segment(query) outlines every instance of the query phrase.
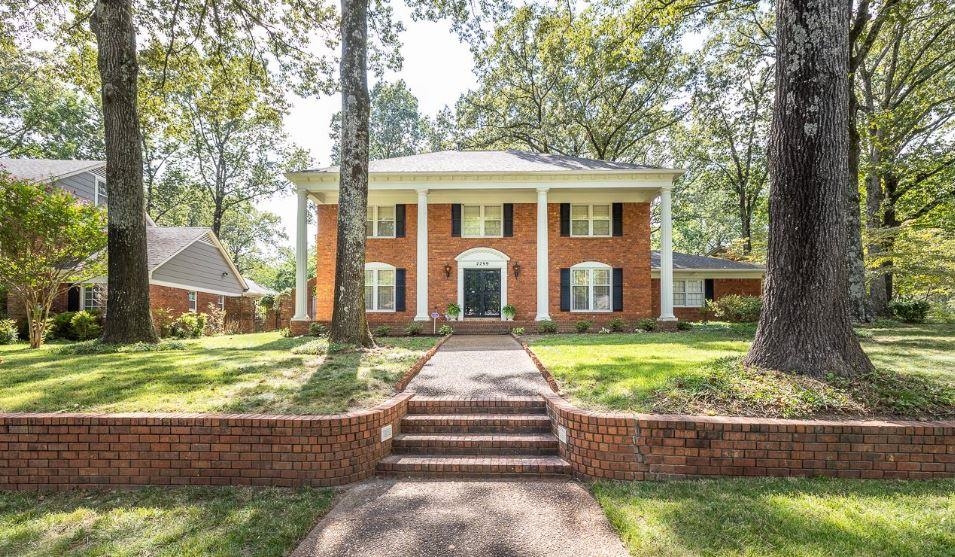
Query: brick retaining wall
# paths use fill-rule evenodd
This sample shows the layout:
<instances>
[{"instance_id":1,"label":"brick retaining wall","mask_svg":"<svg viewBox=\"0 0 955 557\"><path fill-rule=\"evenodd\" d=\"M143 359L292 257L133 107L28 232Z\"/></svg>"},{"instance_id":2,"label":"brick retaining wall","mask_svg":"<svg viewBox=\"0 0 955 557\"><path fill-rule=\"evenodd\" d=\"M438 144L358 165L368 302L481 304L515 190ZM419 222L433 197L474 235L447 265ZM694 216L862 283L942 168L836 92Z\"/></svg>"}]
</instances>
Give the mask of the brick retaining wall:
<instances>
[{"instance_id":1,"label":"brick retaining wall","mask_svg":"<svg viewBox=\"0 0 955 557\"><path fill-rule=\"evenodd\" d=\"M332 486L358 481L373 475L377 461L391 451L391 440L381 442L381 428L389 423L397 434L400 419L405 415L411 393L401 393L376 408L332 416L293 416L182 414L0 414L0 489L26 490L153 485L207 485Z\"/></svg>"},{"instance_id":2,"label":"brick retaining wall","mask_svg":"<svg viewBox=\"0 0 955 557\"><path fill-rule=\"evenodd\" d=\"M607 414L580 410L555 394L546 394L548 412L556 426L566 427L566 442L561 439L560 454L569 461L575 474L582 477L630 480L699 477L704 476L830 476L844 478L900 478L911 479L955 477L955 422L901 422L825 421L634 414Z\"/></svg>"}]
</instances>

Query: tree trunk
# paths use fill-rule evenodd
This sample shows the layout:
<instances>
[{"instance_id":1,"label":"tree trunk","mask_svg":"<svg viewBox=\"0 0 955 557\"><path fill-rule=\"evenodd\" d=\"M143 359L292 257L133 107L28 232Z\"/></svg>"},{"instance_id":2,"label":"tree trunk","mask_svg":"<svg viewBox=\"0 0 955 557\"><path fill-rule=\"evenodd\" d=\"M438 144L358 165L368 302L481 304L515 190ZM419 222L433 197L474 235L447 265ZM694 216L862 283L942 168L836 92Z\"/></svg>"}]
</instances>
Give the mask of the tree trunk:
<instances>
[{"instance_id":1,"label":"tree trunk","mask_svg":"<svg viewBox=\"0 0 955 557\"><path fill-rule=\"evenodd\" d=\"M851 327L848 298L846 215L846 187L848 177L848 28L851 0L779 0L777 7L777 53L775 101L769 151L771 180L768 258L764 306L753 345L745 361L747 365L821 377L829 373L848 376L873 370Z\"/></svg>"},{"instance_id":2,"label":"tree trunk","mask_svg":"<svg viewBox=\"0 0 955 557\"><path fill-rule=\"evenodd\" d=\"M108 216L108 296L103 341L113 343L154 342L158 340L150 314L143 179L142 142L136 103L138 66L131 0L97 0L91 19L91 27L96 37L98 49L98 67L100 72L107 167L106 171L110 194Z\"/></svg>"},{"instance_id":3,"label":"tree trunk","mask_svg":"<svg viewBox=\"0 0 955 557\"><path fill-rule=\"evenodd\" d=\"M870 163L872 169L867 177L866 183L867 223L870 233L868 249L869 255L872 260L880 260L884 252L883 240L881 231L883 216L883 206L884 194L880 169L882 162L882 153L880 147L882 134L878 129L874 129ZM885 262L879 264L879 270L871 280L869 291L869 305L875 315L880 316L889 316L888 306L889 296L886 286L885 276L881 269L885 266Z\"/></svg>"},{"instance_id":4,"label":"tree trunk","mask_svg":"<svg viewBox=\"0 0 955 557\"><path fill-rule=\"evenodd\" d=\"M365 346L373 346L365 315L364 285L364 271L366 240L365 230L368 190L368 160L370 100L367 85L367 0L342 0L341 11L342 56L340 66L342 97L342 121L338 232L333 312L329 337L330 341Z\"/></svg>"},{"instance_id":5,"label":"tree trunk","mask_svg":"<svg viewBox=\"0 0 955 557\"><path fill-rule=\"evenodd\" d=\"M858 111L858 103L855 92L853 74L850 73L849 84L849 155L848 162L849 172L846 195L848 250L847 254L848 288L850 315L853 321L863 323L871 322L874 317L870 307L866 287L865 264L862 240L862 227L859 188L859 165L861 146L861 139L857 129Z\"/></svg>"}]
</instances>

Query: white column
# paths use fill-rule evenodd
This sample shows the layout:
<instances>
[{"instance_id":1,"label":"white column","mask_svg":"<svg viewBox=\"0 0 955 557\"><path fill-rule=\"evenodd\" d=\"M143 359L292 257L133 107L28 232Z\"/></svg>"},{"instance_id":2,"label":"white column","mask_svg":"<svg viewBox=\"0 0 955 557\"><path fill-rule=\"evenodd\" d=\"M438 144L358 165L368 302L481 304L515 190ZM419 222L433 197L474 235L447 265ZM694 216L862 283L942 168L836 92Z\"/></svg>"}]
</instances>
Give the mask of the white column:
<instances>
[{"instance_id":1,"label":"white column","mask_svg":"<svg viewBox=\"0 0 955 557\"><path fill-rule=\"evenodd\" d=\"M307 209L308 205L307 198L307 191L300 187L297 191L297 207L296 250L296 280L295 303L295 313L291 320L309 320L308 309L307 275Z\"/></svg>"},{"instance_id":2,"label":"white column","mask_svg":"<svg viewBox=\"0 0 955 557\"><path fill-rule=\"evenodd\" d=\"M676 321L673 311L673 273L672 250L672 225L671 192L670 187L663 187L661 191L660 213L661 217L660 279L661 308L660 321Z\"/></svg>"},{"instance_id":3,"label":"white column","mask_svg":"<svg viewBox=\"0 0 955 557\"><path fill-rule=\"evenodd\" d=\"M428 216L427 212L428 204L428 189L417 189L417 238L416 249L417 253L416 264L416 312L415 321L430 321L428 306Z\"/></svg>"},{"instance_id":4,"label":"white column","mask_svg":"<svg viewBox=\"0 0 955 557\"><path fill-rule=\"evenodd\" d=\"M549 311L549 273L548 252L549 248L548 235L548 216L547 193L549 188L540 186L537 190L538 197L537 202L537 286L536 298L537 300L536 321L543 321L550 320Z\"/></svg>"}]
</instances>

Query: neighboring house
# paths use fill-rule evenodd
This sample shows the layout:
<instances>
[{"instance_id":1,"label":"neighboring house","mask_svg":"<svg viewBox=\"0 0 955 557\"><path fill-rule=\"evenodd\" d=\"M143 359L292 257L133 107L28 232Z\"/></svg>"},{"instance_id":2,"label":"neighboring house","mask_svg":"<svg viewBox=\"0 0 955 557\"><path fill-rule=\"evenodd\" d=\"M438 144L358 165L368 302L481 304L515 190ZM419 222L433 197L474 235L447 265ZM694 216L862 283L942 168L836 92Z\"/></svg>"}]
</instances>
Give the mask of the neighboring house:
<instances>
[{"instance_id":1,"label":"neighboring house","mask_svg":"<svg viewBox=\"0 0 955 557\"><path fill-rule=\"evenodd\" d=\"M699 318L704 299L735 291L759 293L762 269L715 258L699 258L672 253L671 187L682 170L516 151L447 151L370 162L365 279L367 320L373 325L429 321L433 313L444 314L449 302L461 306L463 321L500 322L502 306L515 305L517 322L553 320L566 326L578 320L590 320L599 326L618 316L628 321L650 317L666 322ZM314 308L303 298L297 299L292 328L301 331L312 320L327 321L331 318L337 233L338 167L329 167L287 174L298 189L297 292L304 292L307 247L306 216L308 198L318 204L317 271ZM651 202L659 198L662 251L655 257L650 248Z\"/></svg>"},{"instance_id":2,"label":"neighboring house","mask_svg":"<svg viewBox=\"0 0 955 557\"><path fill-rule=\"evenodd\" d=\"M210 304L228 310L229 306L243 307L241 302L249 289L247 281L241 276L228 254L209 228L156 226L147 215L147 259L149 272L150 300L153 309L170 309L175 316L188 311L205 312ZM97 205L108 206L108 192L105 177L105 163L101 161L28 159L0 159L0 168L18 178L40 182L48 182L73 194L78 198ZM84 284L71 285L54 304L53 312L87 310L106 310L106 277L101 277ZM25 310L17 300L9 299L7 313L14 318L25 317Z\"/></svg>"}]
</instances>

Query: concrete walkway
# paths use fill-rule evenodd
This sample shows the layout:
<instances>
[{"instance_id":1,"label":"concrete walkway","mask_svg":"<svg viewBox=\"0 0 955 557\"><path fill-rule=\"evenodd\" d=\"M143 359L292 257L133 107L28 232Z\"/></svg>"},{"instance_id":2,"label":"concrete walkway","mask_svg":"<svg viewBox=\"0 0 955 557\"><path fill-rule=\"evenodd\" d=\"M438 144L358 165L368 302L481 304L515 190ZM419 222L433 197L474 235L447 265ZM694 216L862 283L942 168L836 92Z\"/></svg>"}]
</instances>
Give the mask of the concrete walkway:
<instances>
[{"instance_id":1,"label":"concrete walkway","mask_svg":"<svg viewBox=\"0 0 955 557\"><path fill-rule=\"evenodd\" d=\"M573 482L447 482L375 480L356 485L347 492L334 508L312 531L291 556L298 557L464 556L487 557L625 557L627 552L604 516L598 504L582 486Z\"/></svg>"},{"instance_id":2,"label":"concrete walkway","mask_svg":"<svg viewBox=\"0 0 955 557\"><path fill-rule=\"evenodd\" d=\"M516 340L506 335L455 335L446 341L408 386L408 390L416 391L418 395L427 397L448 396L482 397L505 396L528 396L551 391L531 359Z\"/></svg>"}]
</instances>

